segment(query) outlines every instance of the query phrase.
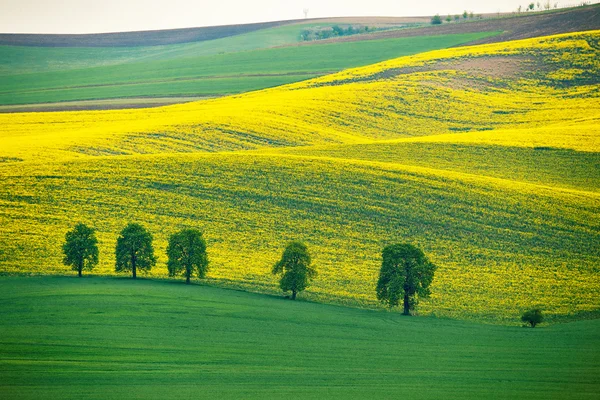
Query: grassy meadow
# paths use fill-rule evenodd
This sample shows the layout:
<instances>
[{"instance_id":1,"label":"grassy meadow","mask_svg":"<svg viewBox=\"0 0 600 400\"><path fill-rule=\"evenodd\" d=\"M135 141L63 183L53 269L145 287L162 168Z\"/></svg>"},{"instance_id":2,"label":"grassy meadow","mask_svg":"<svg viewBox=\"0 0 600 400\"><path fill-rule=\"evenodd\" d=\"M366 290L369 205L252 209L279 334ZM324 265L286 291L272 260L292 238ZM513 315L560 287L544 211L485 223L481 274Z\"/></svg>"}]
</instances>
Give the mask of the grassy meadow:
<instances>
[{"instance_id":1,"label":"grassy meadow","mask_svg":"<svg viewBox=\"0 0 600 400\"><path fill-rule=\"evenodd\" d=\"M120 279L116 278L0 277L0 296L2 319L0 326L0 392L5 398L18 399L37 398L86 399L125 398L131 399L228 398L349 398L482 399L595 399L600 389L600 325L599 319L532 329L487 325L436 318L407 318L395 313L338 307L197 285L186 286L182 282Z\"/></svg>"},{"instance_id":2,"label":"grassy meadow","mask_svg":"<svg viewBox=\"0 0 600 400\"><path fill-rule=\"evenodd\" d=\"M599 162L598 31L488 45L441 50L400 58L286 86L234 96L154 109L0 115L0 172L3 183L0 187L0 269L6 273L68 273L62 264L61 247L65 232L79 220L97 228L102 253L98 273L111 274L114 267L114 246L117 234L130 220L144 223L154 235L159 262L151 276L166 276L164 249L168 235L186 226L204 230L211 262L209 278L224 285L275 294L278 285L270 270L288 240L302 240L308 244L320 274L304 297L321 301L367 307L377 307L374 288L384 245L403 240L418 244L439 267L434 280L431 299L420 303L417 313L516 324L524 308L542 307L551 323L597 315L600 307L599 253L600 227Z\"/></svg>"}]
</instances>

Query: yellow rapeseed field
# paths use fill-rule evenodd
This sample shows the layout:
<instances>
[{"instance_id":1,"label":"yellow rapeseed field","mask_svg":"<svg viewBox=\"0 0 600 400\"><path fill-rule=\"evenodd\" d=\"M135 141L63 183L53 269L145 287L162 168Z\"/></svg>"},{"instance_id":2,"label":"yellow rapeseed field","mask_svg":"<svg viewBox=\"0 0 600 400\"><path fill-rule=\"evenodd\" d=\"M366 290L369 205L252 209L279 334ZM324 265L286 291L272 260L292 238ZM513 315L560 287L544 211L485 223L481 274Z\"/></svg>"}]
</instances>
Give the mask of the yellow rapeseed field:
<instances>
[{"instance_id":1,"label":"yellow rapeseed field","mask_svg":"<svg viewBox=\"0 0 600 400\"><path fill-rule=\"evenodd\" d=\"M318 300L375 307L375 286L383 245L404 240L420 245L438 266L430 299L420 303L418 313L516 323L523 309L540 305L552 319L575 318L600 311L600 131L600 32L596 31L480 46L443 50L393 60L308 81L252 93L161 108L112 111L0 114L0 272L68 273L61 263L61 247L65 232L80 220L97 228L101 247L98 273L113 274L116 234L130 221L141 222L153 232L159 261L152 276L166 276L165 246L169 235L182 227L199 227L206 233L211 264L208 278L216 283L269 292L278 290L270 270L288 240L304 240L311 250L319 275L305 296Z\"/></svg>"}]
</instances>

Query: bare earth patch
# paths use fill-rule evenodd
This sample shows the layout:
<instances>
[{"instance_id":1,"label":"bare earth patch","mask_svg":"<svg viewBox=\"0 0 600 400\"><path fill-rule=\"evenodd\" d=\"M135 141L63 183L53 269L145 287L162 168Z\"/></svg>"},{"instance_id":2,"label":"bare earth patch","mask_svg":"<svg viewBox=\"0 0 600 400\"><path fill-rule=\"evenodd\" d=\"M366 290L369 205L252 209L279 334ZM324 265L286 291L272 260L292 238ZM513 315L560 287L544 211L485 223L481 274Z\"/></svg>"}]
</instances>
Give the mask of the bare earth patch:
<instances>
[{"instance_id":1,"label":"bare earth patch","mask_svg":"<svg viewBox=\"0 0 600 400\"><path fill-rule=\"evenodd\" d=\"M51 103L20 105L8 105L0 106L0 113L37 112L76 111L91 110L106 110L159 107L167 105L178 104L201 100L216 97L215 95L210 97L175 97L153 98L127 98L119 99L95 100Z\"/></svg>"}]
</instances>

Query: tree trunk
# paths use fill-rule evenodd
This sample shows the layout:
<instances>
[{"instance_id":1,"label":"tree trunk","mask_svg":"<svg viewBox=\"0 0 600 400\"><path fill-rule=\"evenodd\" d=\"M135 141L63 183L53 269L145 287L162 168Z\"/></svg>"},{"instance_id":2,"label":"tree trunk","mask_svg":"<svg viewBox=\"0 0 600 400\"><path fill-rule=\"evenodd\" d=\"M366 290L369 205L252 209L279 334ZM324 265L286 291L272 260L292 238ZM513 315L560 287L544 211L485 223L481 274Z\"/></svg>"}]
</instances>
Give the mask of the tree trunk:
<instances>
[{"instance_id":1,"label":"tree trunk","mask_svg":"<svg viewBox=\"0 0 600 400\"><path fill-rule=\"evenodd\" d=\"M294 300L296 299L296 294L297 294L296 290L292 290L292 295L291 299Z\"/></svg>"},{"instance_id":2,"label":"tree trunk","mask_svg":"<svg viewBox=\"0 0 600 400\"><path fill-rule=\"evenodd\" d=\"M133 279L136 279L136 268L135 261L132 262L132 267Z\"/></svg>"},{"instance_id":3,"label":"tree trunk","mask_svg":"<svg viewBox=\"0 0 600 400\"><path fill-rule=\"evenodd\" d=\"M82 277L82 268L79 268L78 271L78 277Z\"/></svg>"},{"instance_id":4,"label":"tree trunk","mask_svg":"<svg viewBox=\"0 0 600 400\"><path fill-rule=\"evenodd\" d=\"M409 304L409 297L407 293L405 293L404 297L403 306L404 308L403 315L410 315Z\"/></svg>"},{"instance_id":5,"label":"tree trunk","mask_svg":"<svg viewBox=\"0 0 600 400\"><path fill-rule=\"evenodd\" d=\"M188 274L186 274L186 284L190 284L190 275Z\"/></svg>"}]
</instances>

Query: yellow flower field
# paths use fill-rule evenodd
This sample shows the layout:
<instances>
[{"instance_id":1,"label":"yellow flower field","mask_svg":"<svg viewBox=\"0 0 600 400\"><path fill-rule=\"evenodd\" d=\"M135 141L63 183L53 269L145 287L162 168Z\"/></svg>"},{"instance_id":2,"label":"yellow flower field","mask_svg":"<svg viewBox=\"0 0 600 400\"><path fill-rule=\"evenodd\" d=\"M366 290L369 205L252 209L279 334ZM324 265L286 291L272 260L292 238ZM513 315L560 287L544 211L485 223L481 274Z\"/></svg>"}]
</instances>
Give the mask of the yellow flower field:
<instances>
[{"instance_id":1,"label":"yellow flower field","mask_svg":"<svg viewBox=\"0 0 600 400\"><path fill-rule=\"evenodd\" d=\"M120 229L130 221L142 222L153 232L159 261L152 276L166 276L165 251L168 235L183 227L199 227L206 233L210 262L209 278L218 284L274 293L277 287L270 270L287 241L298 239L307 242L320 275L305 295L312 299L363 306L376 306L375 287L381 248L394 241L409 241L421 246L439 267L434 280L431 299L421 302L418 313L516 323L523 309L540 305L552 320L581 317L600 311L600 96L600 32L594 31L498 44L442 50L389 61L291 85L235 96L161 108L112 111L0 114L0 271L7 273L69 273L61 263L61 247L65 232L80 220L97 228L101 247L98 273L113 274L115 240Z\"/></svg>"}]
</instances>

